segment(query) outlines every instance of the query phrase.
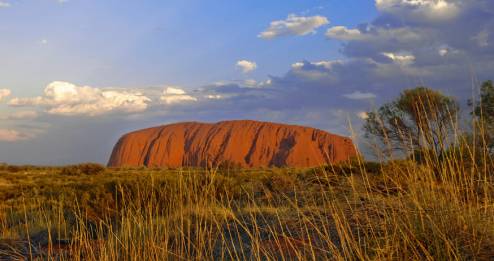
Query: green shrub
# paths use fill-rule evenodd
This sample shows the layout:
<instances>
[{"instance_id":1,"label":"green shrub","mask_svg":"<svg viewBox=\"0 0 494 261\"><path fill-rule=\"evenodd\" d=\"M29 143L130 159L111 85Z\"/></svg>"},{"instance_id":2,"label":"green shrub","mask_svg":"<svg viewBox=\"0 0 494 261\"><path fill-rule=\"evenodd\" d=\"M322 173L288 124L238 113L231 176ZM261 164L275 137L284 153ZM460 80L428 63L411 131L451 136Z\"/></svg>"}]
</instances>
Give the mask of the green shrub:
<instances>
[{"instance_id":1,"label":"green shrub","mask_svg":"<svg viewBox=\"0 0 494 261\"><path fill-rule=\"evenodd\" d=\"M237 172L242 169L242 167L240 163L233 161L229 160L225 160L218 164L218 170L230 172L229 171Z\"/></svg>"},{"instance_id":2,"label":"green shrub","mask_svg":"<svg viewBox=\"0 0 494 261\"><path fill-rule=\"evenodd\" d=\"M349 176L355 174L361 175L364 173L378 175L383 172L381 171L382 167L382 163L369 161L362 161L352 160L338 163L331 165L327 165L320 167L314 168L308 173L312 173L316 174L321 172L326 173L330 173L342 176Z\"/></svg>"},{"instance_id":3,"label":"green shrub","mask_svg":"<svg viewBox=\"0 0 494 261\"><path fill-rule=\"evenodd\" d=\"M12 165L8 165L10 166L7 166L7 171L13 173L14 173L18 172L22 170L21 167Z\"/></svg>"},{"instance_id":4,"label":"green shrub","mask_svg":"<svg viewBox=\"0 0 494 261\"><path fill-rule=\"evenodd\" d=\"M9 165L5 163L0 163L0 170L7 171L13 173L15 173L23 171L34 171L43 169L47 169L50 167L41 167L30 165Z\"/></svg>"},{"instance_id":5,"label":"green shrub","mask_svg":"<svg viewBox=\"0 0 494 261\"><path fill-rule=\"evenodd\" d=\"M4 165L7 167L5 167L8 172L15 173L23 171L36 170L40 168L34 166L28 165L16 166L18 165Z\"/></svg>"},{"instance_id":6,"label":"green shrub","mask_svg":"<svg viewBox=\"0 0 494 261\"><path fill-rule=\"evenodd\" d=\"M61 173L63 175L96 175L100 174L104 172L106 168L103 166L99 164L95 163L85 163L83 164L73 165L62 168Z\"/></svg>"}]
</instances>

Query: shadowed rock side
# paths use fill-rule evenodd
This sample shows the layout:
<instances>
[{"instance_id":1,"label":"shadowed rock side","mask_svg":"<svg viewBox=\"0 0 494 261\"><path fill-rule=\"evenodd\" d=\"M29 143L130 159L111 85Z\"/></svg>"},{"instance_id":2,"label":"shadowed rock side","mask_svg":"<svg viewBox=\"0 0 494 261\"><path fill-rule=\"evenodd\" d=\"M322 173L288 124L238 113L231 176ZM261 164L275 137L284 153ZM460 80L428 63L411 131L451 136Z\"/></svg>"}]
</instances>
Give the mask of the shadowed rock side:
<instances>
[{"instance_id":1,"label":"shadowed rock side","mask_svg":"<svg viewBox=\"0 0 494 261\"><path fill-rule=\"evenodd\" d=\"M226 121L213 124L192 122L174 124L141 130L124 135L115 146L108 164L110 167L133 166L181 167L186 166L197 167L214 166L226 162L246 167L267 167L271 166L310 167L347 160L357 154L352 141L348 138L336 135L320 130L307 127L244 120L242 121Z\"/></svg>"}]
</instances>

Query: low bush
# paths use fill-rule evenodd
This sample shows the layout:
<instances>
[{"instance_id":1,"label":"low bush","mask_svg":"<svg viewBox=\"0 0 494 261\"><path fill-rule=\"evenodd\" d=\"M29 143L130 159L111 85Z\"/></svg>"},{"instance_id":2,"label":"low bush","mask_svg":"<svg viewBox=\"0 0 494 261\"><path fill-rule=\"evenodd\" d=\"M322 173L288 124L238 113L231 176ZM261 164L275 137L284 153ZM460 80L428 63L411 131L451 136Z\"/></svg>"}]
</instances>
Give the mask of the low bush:
<instances>
[{"instance_id":1,"label":"low bush","mask_svg":"<svg viewBox=\"0 0 494 261\"><path fill-rule=\"evenodd\" d=\"M230 171L237 172L242 169L242 166L238 163L233 161L227 160L225 160L218 164L218 170L229 172Z\"/></svg>"},{"instance_id":2,"label":"low bush","mask_svg":"<svg viewBox=\"0 0 494 261\"><path fill-rule=\"evenodd\" d=\"M30 165L9 165L4 163L0 163L0 170L6 171L11 173L15 173L23 171L39 170L44 168Z\"/></svg>"},{"instance_id":3,"label":"low bush","mask_svg":"<svg viewBox=\"0 0 494 261\"><path fill-rule=\"evenodd\" d=\"M83 164L73 165L62 168L61 173L63 175L82 175L80 174L89 175L96 175L100 174L104 172L106 168L103 166L99 164L95 163L85 163Z\"/></svg>"},{"instance_id":4,"label":"low bush","mask_svg":"<svg viewBox=\"0 0 494 261\"><path fill-rule=\"evenodd\" d=\"M328 165L311 169L308 173L317 174L322 172L328 174L330 173L342 176L349 176L355 174L361 175L365 173L370 174L377 175L383 172L382 171L383 163L378 162L366 161L361 161L353 160L332 165Z\"/></svg>"},{"instance_id":5,"label":"low bush","mask_svg":"<svg viewBox=\"0 0 494 261\"><path fill-rule=\"evenodd\" d=\"M6 167L7 171L13 173L19 172L23 169L21 167L12 165L10 165Z\"/></svg>"}]
</instances>

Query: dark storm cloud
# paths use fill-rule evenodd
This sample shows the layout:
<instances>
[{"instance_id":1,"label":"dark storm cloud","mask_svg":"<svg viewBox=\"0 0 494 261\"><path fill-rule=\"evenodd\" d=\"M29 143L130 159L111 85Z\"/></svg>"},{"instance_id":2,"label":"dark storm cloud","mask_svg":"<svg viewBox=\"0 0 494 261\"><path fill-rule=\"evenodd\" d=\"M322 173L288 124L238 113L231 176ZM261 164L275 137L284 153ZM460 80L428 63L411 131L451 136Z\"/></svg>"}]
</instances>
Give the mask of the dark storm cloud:
<instances>
[{"instance_id":1,"label":"dark storm cloud","mask_svg":"<svg viewBox=\"0 0 494 261\"><path fill-rule=\"evenodd\" d=\"M445 87L459 89L467 87L462 85L465 81L457 81L459 76L466 77L465 71L476 74L482 78L488 78L493 65L494 51L494 1L443 1L445 6L442 10L432 4L428 5L426 3L437 3L442 1L415 1L423 4L412 4L412 1L400 0L388 0L390 8L382 8L383 13L372 22L363 24L356 28L348 28L345 34L337 34L329 29L327 35L331 38L344 40L342 51L348 58L361 59L372 59L379 63L386 63L382 53L390 53L403 56L407 55L415 58L409 65L401 71L408 75L435 84L441 84ZM419 16L420 12L424 13L424 16ZM426 10L433 7L436 9ZM439 18L434 19L434 15Z\"/></svg>"}]
</instances>

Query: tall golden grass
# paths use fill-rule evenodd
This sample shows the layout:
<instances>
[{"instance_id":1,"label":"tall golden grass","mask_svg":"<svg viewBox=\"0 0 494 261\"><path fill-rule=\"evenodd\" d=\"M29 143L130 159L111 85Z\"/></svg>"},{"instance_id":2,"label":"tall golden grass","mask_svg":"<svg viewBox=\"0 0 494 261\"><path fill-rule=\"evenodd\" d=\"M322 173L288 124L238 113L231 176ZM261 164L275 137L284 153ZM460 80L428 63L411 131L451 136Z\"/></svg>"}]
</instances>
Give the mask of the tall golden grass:
<instances>
[{"instance_id":1,"label":"tall golden grass","mask_svg":"<svg viewBox=\"0 0 494 261\"><path fill-rule=\"evenodd\" d=\"M420 159L394 160L371 164L358 159L353 162L307 170L280 169L266 170L235 170L231 172L216 169L208 170L185 169L175 171L167 170L132 169L110 170L98 176L71 177L73 181L55 181L66 178L57 169L39 170L25 170L16 176L6 172L0 175L0 185L7 190L17 184L17 188L29 192L10 195L0 206L0 259L59 260L488 260L494 259L494 204L493 159L481 134L479 143L458 134L444 155L425 151ZM117 177L104 188L109 192L99 197L76 190L93 191L105 175ZM48 188L66 182L61 188L66 188L84 179L87 185L56 194Z\"/></svg>"}]
</instances>

